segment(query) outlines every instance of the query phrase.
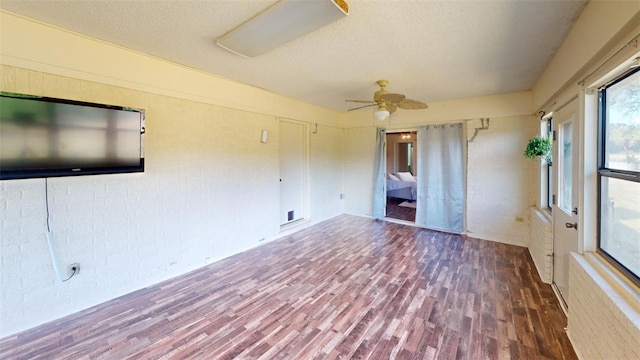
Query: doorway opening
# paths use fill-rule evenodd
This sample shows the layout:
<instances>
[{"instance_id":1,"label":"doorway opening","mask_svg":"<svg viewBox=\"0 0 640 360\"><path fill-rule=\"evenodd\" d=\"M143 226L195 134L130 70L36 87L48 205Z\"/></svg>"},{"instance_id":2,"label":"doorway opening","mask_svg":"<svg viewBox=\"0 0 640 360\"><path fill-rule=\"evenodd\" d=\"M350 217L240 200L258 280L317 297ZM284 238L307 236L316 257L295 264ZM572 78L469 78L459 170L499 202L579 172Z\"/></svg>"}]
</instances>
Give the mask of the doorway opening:
<instances>
[{"instance_id":1,"label":"doorway opening","mask_svg":"<svg viewBox=\"0 0 640 360\"><path fill-rule=\"evenodd\" d=\"M387 184L386 213L386 217L411 222L415 222L417 199L416 177L417 155L416 147L417 135L417 131L403 131L405 132L386 133L386 158L387 170L386 180Z\"/></svg>"}]
</instances>

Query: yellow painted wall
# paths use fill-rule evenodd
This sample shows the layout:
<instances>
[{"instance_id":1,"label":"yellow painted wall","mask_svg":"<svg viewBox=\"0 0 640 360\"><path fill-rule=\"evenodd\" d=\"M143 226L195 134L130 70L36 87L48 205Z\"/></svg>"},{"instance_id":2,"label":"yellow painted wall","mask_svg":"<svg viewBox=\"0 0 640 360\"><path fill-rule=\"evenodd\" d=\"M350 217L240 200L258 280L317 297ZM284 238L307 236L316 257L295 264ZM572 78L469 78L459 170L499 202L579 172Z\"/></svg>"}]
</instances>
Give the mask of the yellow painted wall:
<instances>
[{"instance_id":1,"label":"yellow painted wall","mask_svg":"<svg viewBox=\"0 0 640 360\"><path fill-rule=\"evenodd\" d=\"M0 12L0 90L145 109L146 119L145 173L53 178L48 180L51 228L61 264L81 263L81 274L68 283L57 282L47 247L44 199L45 179L0 181L0 337L29 328L181 274L256 246L279 236L279 118L310 122L309 147L310 197L308 226L343 212L342 185L343 130L340 113L281 96L261 89L227 80L63 30ZM269 143L261 144L260 138L263 129L269 131Z\"/></svg>"},{"instance_id":2,"label":"yellow painted wall","mask_svg":"<svg viewBox=\"0 0 640 360\"><path fill-rule=\"evenodd\" d=\"M575 84L582 79L579 77L596 64L602 61L603 55L620 40L620 36L627 33L626 29L636 27L640 24L640 1L593 0L588 3L551 61L533 88L533 107L537 109L554 99L564 87Z\"/></svg>"},{"instance_id":3,"label":"yellow painted wall","mask_svg":"<svg viewBox=\"0 0 640 360\"><path fill-rule=\"evenodd\" d=\"M0 11L0 63L18 67L111 85L226 107L310 122L338 126L342 117L340 113L286 97L255 87L219 77L91 38L56 27ZM55 89L59 96L64 96L60 89Z\"/></svg>"},{"instance_id":4,"label":"yellow painted wall","mask_svg":"<svg viewBox=\"0 0 640 360\"><path fill-rule=\"evenodd\" d=\"M531 92L519 92L453 100L430 103L428 109L418 110L407 110L397 109L394 120L376 121L373 116L373 110L369 109L358 110L349 112L344 117L344 128L376 126L393 130L413 127L426 124L434 124L474 119L488 117L500 117L528 115L533 112Z\"/></svg>"}]
</instances>

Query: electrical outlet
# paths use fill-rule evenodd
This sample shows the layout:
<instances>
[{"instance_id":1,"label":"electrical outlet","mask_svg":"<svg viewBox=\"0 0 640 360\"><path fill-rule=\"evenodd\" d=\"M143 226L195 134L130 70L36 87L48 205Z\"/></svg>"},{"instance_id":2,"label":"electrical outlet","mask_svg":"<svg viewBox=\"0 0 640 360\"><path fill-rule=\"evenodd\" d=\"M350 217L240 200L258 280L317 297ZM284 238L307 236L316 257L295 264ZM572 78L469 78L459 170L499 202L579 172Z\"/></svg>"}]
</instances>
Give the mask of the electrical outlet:
<instances>
[{"instance_id":1,"label":"electrical outlet","mask_svg":"<svg viewBox=\"0 0 640 360\"><path fill-rule=\"evenodd\" d=\"M519 216L518 215L515 219L516 222L520 222L520 223L524 222L524 217Z\"/></svg>"},{"instance_id":2,"label":"electrical outlet","mask_svg":"<svg viewBox=\"0 0 640 360\"><path fill-rule=\"evenodd\" d=\"M67 266L67 275L69 276L74 275L74 276L79 274L80 270L80 264L78 263L74 263Z\"/></svg>"}]
</instances>

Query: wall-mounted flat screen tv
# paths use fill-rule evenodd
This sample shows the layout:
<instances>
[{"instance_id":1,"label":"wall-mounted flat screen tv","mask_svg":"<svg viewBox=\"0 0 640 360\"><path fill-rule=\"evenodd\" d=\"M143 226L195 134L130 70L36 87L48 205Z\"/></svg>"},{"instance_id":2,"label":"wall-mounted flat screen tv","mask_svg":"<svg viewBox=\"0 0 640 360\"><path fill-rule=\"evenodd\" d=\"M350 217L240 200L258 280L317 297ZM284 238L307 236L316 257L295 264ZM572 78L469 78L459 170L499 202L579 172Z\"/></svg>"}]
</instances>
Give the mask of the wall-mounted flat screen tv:
<instances>
[{"instance_id":1,"label":"wall-mounted flat screen tv","mask_svg":"<svg viewBox=\"0 0 640 360\"><path fill-rule=\"evenodd\" d=\"M144 172L144 111L138 109L68 100L2 92L0 96L0 180L138 172Z\"/></svg>"}]
</instances>

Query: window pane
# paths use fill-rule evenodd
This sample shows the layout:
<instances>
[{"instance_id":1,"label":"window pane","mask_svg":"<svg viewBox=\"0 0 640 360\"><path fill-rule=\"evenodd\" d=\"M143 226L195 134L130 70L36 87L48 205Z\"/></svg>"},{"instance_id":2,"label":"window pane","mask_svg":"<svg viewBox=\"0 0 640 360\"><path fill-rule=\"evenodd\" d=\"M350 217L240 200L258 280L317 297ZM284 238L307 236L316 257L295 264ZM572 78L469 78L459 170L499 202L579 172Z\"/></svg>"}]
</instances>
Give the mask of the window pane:
<instances>
[{"instance_id":1,"label":"window pane","mask_svg":"<svg viewBox=\"0 0 640 360\"><path fill-rule=\"evenodd\" d=\"M553 193L553 185L552 181L553 177L553 168L552 166L548 166L547 187L547 204L549 208L551 208L553 204L553 197L552 199Z\"/></svg>"},{"instance_id":2,"label":"window pane","mask_svg":"<svg viewBox=\"0 0 640 360\"><path fill-rule=\"evenodd\" d=\"M572 157L573 121L568 121L563 123L560 129L560 139L559 156L561 160L559 166L560 176L559 201L558 206L568 213L572 212Z\"/></svg>"},{"instance_id":3,"label":"window pane","mask_svg":"<svg viewBox=\"0 0 640 360\"><path fill-rule=\"evenodd\" d=\"M553 148L552 148L549 154L548 159L546 159L547 177L547 186L546 190L547 192L546 196L547 202L547 207L550 211L552 209L553 201L552 197L553 195L553 185L552 181L553 177ZM553 136L553 120L551 117L547 122L547 126L546 133L547 137L551 139ZM551 143L553 147L553 140Z\"/></svg>"},{"instance_id":4,"label":"window pane","mask_svg":"<svg viewBox=\"0 0 640 360\"><path fill-rule=\"evenodd\" d=\"M601 188L601 226L600 247L628 269L640 277L640 183L603 176Z\"/></svg>"},{"instance_id":5,"label":"window pane","mask_svg":"<svg viewBox=\"0 0 640 360\"><path fill-rule=\"evenodd\" d=\"M630 76L606 89L606 120L605 149L606 153L604 159L606 168L635 171L640 171L640 71Z\"/></svg>"}]
</instances>

